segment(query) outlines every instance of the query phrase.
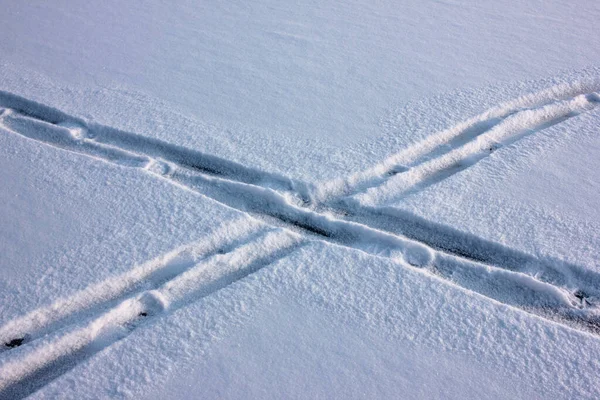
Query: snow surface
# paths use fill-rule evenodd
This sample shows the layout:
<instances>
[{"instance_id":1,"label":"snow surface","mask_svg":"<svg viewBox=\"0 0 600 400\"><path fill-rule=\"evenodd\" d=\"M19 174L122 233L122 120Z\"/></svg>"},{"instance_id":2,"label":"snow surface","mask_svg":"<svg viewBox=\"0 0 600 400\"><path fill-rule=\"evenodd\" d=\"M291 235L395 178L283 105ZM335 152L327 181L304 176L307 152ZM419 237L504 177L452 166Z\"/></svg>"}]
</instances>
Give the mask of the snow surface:
<instances>
[{"instance_id":1,"label":"snow surface","mask_svg":"<svg viewBox=\"0 0 600 400\"><path fill-rule=\"evenodd\" d=\"M208 397L346 397L464 397L498 397L569 398L573 396L592 398L598 395L594 371L598 368L599 345L595 336L564 327L482 298L432 277L353 250L344 250L321 244L314 244L300 249L270 266L210 296L168 315L165 321L143 325L126 338L42 389L37 396L52 398L76 391L82 397L135 396L151 398Z\"/></svg>"},{"instance_id":2,"label":"snow surface","mask_svg":"<svg viewBox=\"0 0 600 400\"><path fill-rule=\"evenodd\" d=\"M600 37L593 33L600 15L597 2L420 1L282 2L110 2L57 1L5 2L0 17L0 350L0 398L544 398L600 398L600 340L599 200L600 102Z\"/></svg>"},{"instance_id":3,"label":"snow surface","mask_svg":"<svg viewBox=\"0 0 600 400\"><path fill-rule=\"evenodd\" d=\"M553 257L580 264L596 270L600 263L598 248L600 241L600 214L597 206L600 189L596 159L600 151L600 110L597 109L549 128L504 149L473 167L437 185L397 202L396 207L412 211L423 216L539 256Z\"/></svg>"},{"instance_id":4,"label":"snow surface","mask_svg":"<svg viewBox=\"0 0 600 400\"><path fill-rule=\"evenodd\" d=\"M312 181L343 176L366 168L420 138L479 113L492 106L530 92L530 86L517 83L554 77L566 70L571 71L598 65L600 40L594 33L600 5L590 0L578 5L556 1L509 2L487 1L474 4L449 1L361 1L344 2L310 1L287 3L265 0L251 3L182 1L175 7L169 1L133 2L107 1L103 2L59 1L5 2L0 30L4 81L4 89L59 108L72 114L89 117L110 126L163 139L264 169ZM439 99L422 112L404 106L453 91L462 93ZM398 117L427 126L426 131L415 132ZM200 123L186 124L181 115ZM178 115L158 115L170 110Z\"/></svg>"}]
</instances>

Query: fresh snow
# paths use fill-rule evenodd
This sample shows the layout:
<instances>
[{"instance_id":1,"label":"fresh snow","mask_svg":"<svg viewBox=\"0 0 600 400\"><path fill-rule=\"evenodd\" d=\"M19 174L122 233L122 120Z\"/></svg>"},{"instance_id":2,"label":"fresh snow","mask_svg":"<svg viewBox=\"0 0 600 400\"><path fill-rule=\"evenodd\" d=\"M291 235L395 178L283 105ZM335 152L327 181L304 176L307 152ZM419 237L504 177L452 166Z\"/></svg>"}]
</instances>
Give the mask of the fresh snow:
<instances>
[{"instance_id":1,"label":"fresh snow","mask_svg":"<svg viewBox=\"0 0 600 400\"><path fill-rule=\"evenodd\" d=\"M0 27L0 260L0 398L491 398L600 398L600 286L598 153L600 148L600 38L593 32L600 15L600 6L590 1L573 4L555 1L465 3L452 1L271 2L108 2L61 1L4 3Z\"/></svg>"},{"instance_id":2,"label":"fresh snow","mask_svg":"<svg viewBox=\"0 0 600 400\"><path fill-rule=\"evenodd\" d=\"M88 117L109 126L154 137L270 171L311 181L342 177L367 168L421 138L485 111L493 106L531 92L536 81L598 65L600 40L594 32L600 5L590 0L579 6L564 2L540 0L524 2L485 1L472 4L449 1L365 1L337 2L309 1L286 3L264 0L250 4L234 1L200 4L187 0L175 5L166 1L136 2L106 1L102 2L56 1L8 2L4 5L0 44L2 76L6 83L0 88L58 108L71 114ZM416 124L425 127L423 131L410 128ZM539 89L554 85L546 81Z\"/></svg>"}]
</instances>

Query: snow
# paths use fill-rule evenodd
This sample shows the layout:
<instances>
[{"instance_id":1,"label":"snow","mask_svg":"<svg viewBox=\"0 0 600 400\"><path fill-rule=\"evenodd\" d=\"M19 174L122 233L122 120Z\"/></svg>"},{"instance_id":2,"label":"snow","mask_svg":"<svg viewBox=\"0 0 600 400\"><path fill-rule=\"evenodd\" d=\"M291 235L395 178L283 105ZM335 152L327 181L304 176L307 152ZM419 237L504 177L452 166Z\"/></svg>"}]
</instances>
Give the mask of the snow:
<instances>
[{"instance_id":1,"label":"snow","mask_svg":"<svg viewBox=\"0 0 600 400\"><path fill-rule=\"evenodd\" d=\"M114 0L99 4L84 1L10 2L4 6L0 35L11 40L0 41L0 48L9 80L28 71L23 81L3 88L79 116L89 116L109 126L157 137L252 166L308 180L341 177L364 169L411 143L411 132L404 132L402 125L390 133L381 128L406 104L448 92L553 77L566 70L570 71L598 65L600 39L592 33L600 10L598 4L588 1L581 7L558 1L539 1L507 5L490 1L477 4L413 0L399 5L393 1L316 2L282 3L265 0L250 5L239 2L213 2L201 5L189 0L174 6L168 1L122 3ZM202 123L201 127L185 126L175 115L169 118L163 131L154 113L164 108ZM143 106L138 114L126 111L145 95L153 107ZM494 104L531 92L522 86ZM385 136L395 136L392 150ZM439 118L430 112L419 120ZM451 112L449 104L439 111L443 114ZM460 115L461 121L477 113ZM216 145L205 136L216 137Z\"/></svg>"},{"instance_id":2,"label":"snow","mask_svg":"<svg viewBox=\"0 0 600 400\"><path fill-rule=\"evenodd\" d=\"M597 247L599 241L598 186L596 156L598 154L600 113L597 108L587 113L573 118L537 133L499 151L471 168L417 194L396 202L394 206L480 236L541 257L550 257L582 265L597 271L599 261Z\"/></svg>"},{"instance_id":3,"label":"snow","mask_svg":"<svg viewBox=\"0 0 600 400\"><path fill-rule=\"evenodd\" d=\"M38 394L39 398L67 397L75 391L83 397L135 396L144 398L217 397L313 397L393 397L404 394L425 397L503 397L568 398L575 396L593 398L598 395L594 372L598 367L598 342L594 335L579 332L483 298L432 277L356 251L315 244L299 249L272 265L165 317L165 321L141 325L127 337L43 388Z\"/></svg>"},{"instance_id":4,"label":"snow","mask_svg":"<svg viewBox=\"0 0 600 400\"><path fill-rule=\"evenodd\" d=\"M129 169L116 167L89 158L39 145L3 130L1 138L2 189L1 235L3 246L2 269L2 323L6 322L27 310L46 305L54 299L64 297L91 284L127 271L139 264L190 241L203 237L207 231L215 227L215 220L250 220L239 213L231 211L209 200L199 201L199 195L185 191L173 191L169 184L140 175Z\"/></svg>"},{"instance_id":5,"label":"snow","mask_svg":"<svg viewBox=\"0 0 600 400\"><path fill-rule=\"evenodd\" d=\"M232 334L228 339L215 345L209 354L187 370L173 372L174 378L164 387L148 397L157 399L214 398L280 398L284 397L337 398L371 397L384 398L404 397L453 398L489 398L526 396L536 398L535 392L514 378L507 376L475 359L458 355L434 353L410 343L390 341L388 337L365 331L364 326L335 321L318 310L304 308L295 304L288 304L280 297L271 307L259 310L243 329ZM190 379L198 385L189 384Z\"/></svg>"},{"instance_id":6,"label":"snow","mask_svg":"<svg viewBox=\"0 0 600 400\"><path fill-rule=\"evenodd\" d=\"M592 1L571 4L555 1L465 3L456 1L294 2L127 2L7 2L0 17L0 353L0 398L493 398L599 398L600 240L598 165L600 113L600 39L595 33L600 6Z\"/></svg>"}]
</instances>

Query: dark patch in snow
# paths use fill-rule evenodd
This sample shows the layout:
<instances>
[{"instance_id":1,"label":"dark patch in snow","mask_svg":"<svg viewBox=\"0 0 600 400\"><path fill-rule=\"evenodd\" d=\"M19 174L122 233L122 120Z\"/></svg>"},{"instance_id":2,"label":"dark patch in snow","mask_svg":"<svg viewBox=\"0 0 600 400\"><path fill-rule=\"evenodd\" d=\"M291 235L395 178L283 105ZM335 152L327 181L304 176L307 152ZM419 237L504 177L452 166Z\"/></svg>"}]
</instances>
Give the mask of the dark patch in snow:
<instances>
[{"instance_id":1,"label":"dark patch in snow","mask_svg":"<svg viewBox=\"0 0 600 400\"><path fill-rule=\"evenodd\" d=\"M399 165L393 166L390 170L386 171L385 176L391 177L396 175L400 173L408 171L409 168Z\"/></svg>"},{"instance_id":2,"label":"dark patch in snow","mask_svg":"<svg viewBox=\"0 0 600 400\"><path fill-rule=\"evenodd\" d=\"M584 290L578 289L572 294L575 296L575 297L582 301L590 296L583 291Z\"/></svg>"},{"instance_id":3,"label":"dark patch in snow","mask_svg":"<svg viewBox=\"0 0 600 400\"><path fill-rule=\"evenodd\" d=\"M24 342L25 341L25 337L19 337L21 338L16 338L9 341L4 344L6 347L13 348L21 346Z\"/></svg>"},{"instance_id":4,"label":"dark patch in snow","mask_svg":"<svg viewBox=\"0 0 600 400\"><path fill-rule=\"evenodd\" d=\"M327 231L310 224L295 220L295 221L288 220L285 222L288 222L295 226L304 230L318 235L321 236L329 238L332 237L331 233Z\"/></svg>"}]
</instances>

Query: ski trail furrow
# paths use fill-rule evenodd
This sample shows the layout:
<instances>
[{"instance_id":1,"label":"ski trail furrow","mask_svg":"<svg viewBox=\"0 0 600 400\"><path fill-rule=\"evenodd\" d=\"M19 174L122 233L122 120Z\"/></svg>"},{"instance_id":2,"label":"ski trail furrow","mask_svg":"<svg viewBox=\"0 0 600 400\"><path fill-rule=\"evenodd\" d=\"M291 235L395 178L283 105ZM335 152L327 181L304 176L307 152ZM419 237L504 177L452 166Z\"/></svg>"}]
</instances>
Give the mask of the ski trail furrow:
<instances>
[{"instance_id":1,"label":"ski trail furrow","mask_svg":"<svg viewBox=\"0 0 600 400\"><path fill-rule=\"evenodd\" d=\"M268 187L254 185L216 175L209 175L195 168L180 164L174 165L164 160L154 159L143 153L132 153L138 160L147 157L149 161L144 167L146 171L182 187L212 198L228 206L251 214L271 224L307 232L331 243L364 251L373 255L402 259L412 265L423 267L431 263L434 249L445 250L451 247L418 235L412 235L402 232L379 229L377 218L381 219L381 214L363 205L356 206L347 201L338 203L337 210L349 215L355 214L353 218L336 218L302 207L297 207L283 194ZM62 116L59 137L65 137L65 125L69 130L68 136L75 138L85 137L78 128L78 124L72 121L65 121ZM33 120L33 127L26 124L11 127L12 129L35 130L42 124L45 129L53 129L55 124L45 121ZM91 141L85 146L74 146L69 150L96 157L100 152L89 152L90 148L97 145L101 147L106 145ZM48 143L49 139L37 133L25 132L17 132L32 139ZM436 228L432 225L421 224L420 228L434 237ZM488 252L501 254L495 246L486 244L483 248ZM32 116L14 116L14 111L7 114L14 119L24 119L31 122ZM410 220L401 221L403 226L415 222ZM579 101L577 97L566 102ZM596 100L587 96L586 101ZM6 126L7 118L1 119ZM504 264L504 268L513 268ZM453 254L461 254L458 250ZM112 162L111 158L104 161ZM551 269L546 268L545 274Z\"/></svg>"},{"instance_id":2,"label":"ski trail furrow","mask_svg":"<svg viewBox=\"0 0 600 400\"><path fill-rule=\"evenodd\" d=\"M159 159L154 159L143 153L132 153L134 157L140 158L147 157L149 162L142 168L146 171L181 187L212 198L227 206L250 214L270 224L307 233L329 243L363 251L373 255L401 259L413 266L424 267L430 266L435 256L435 249L444 252L451 247L428 239L422 235L413 235L382 228L377 224L382 215L375 210L365 206L352 207L352 203L348 201L337 203L338 207L335 211L342 211L349 218L337 218L303 207L296 206L285 194L269 188L228 179L220 175L210 174L184 164L175 164ZM66 124L72 132L68 136L77 138L85 136L74 129L78 125L64 120L58 129L63 129ZM70 150L90 156L89 148L95 145L105 146L94 141L90 141L87 147L72 146ZM43 121L33 120L34 126L22 125L17 127L23 129L36 129L40 123L48 130L56 125ZM502 254L503 250L487 242L483 247L485 252ZM39 133L17 132L32 139L47 143L47 138L39 137ZM422 224L420 229L434 236L437 228L432 225ZM590 293L579 281L570 286L584 293ZM466 252L456 250L449 253L469 258ZM19 118L31 121L33 116L12 116L12 118ZM505 263L499 267L511 270L516 267ZM561 288L565 279L554 279ZM415 222L410 220L401 222L403 226ZM551 269L544 268L543 272L546 276ZM100 153L95 151L90 155L96 157ZM103 161L113 162L109 158Z\"/></svg>"},{"instance_id":3,"label":"ski trail furrow","mask_svg":"<svg viewBox=\"0 0 600 400\"><path fill-rule=\"evenodd\" d=\"M144 147L136 149L135 153L125 150L130 156L131 163L125 158L116 163L140 169L179 186L211 198L234 209L249 213L272 224L306 232L332 243L361 250L373 255L403 259L412 265L422 266L430 262L431 254L426 247L417 242L377 230L364 225L333 218L315 212L305 207L296 206L289 196L289 192L280 192L268 187L248 183L205 172L185 164L173 164L161 159L155 159L143 152ZM26 116L19 115L14 112L0 119L0 124L10 131L36 141L61 148L108 162L115 163L104 151L106 144L98 143L95 138L87 140L83 146L75 137L79 136L63 126L58 126ZM132 160L147 160L136 165Z\"/></svg>"},{"instance_id":4,"label":"ski trail furrow","mask_svg":"<svg viewBox=\"0 0 600 400\"><path fill-rule=\"evenodd\" d=\"M313 240L389 258L400 266L412 266L462 288L538 316L584 331L600 334L597 303L600 299L600 275L580 267L537 258L392 208L371 206L359 196L341 196L366 190L361 195L393 196L405 195L435 183L475 163L499 146L507 145L531 133L588 110L600 102L599 95L589 92L590 85L572 85L550 90L500 107L443 132L363 173L349 178L332 189L326 185L311 193L309 185L274 174L265 173L222 159L146 137L83 121L54 109L0 91L0 125L9 131L44 144L114 164L137 169L177 186L215 200L267 223L268 227L256 220L227 224L201 241L173 251L162 257L7 323L0 331L0 340L16 348L1 355L0 364L0 396L22 397L31 393L87 358L128 335L138 324L185 306L242 278ZM305 239L293 232L305 233Z\"/></svg>"},{"instance_id":5,"label":"ski trail furrow","mask_svg":"<svg viewBox=\"0 0 600 400\"><path fill-rule=\"evenodd\" d=\"M373 167L346 177L322 183L315 188L311 198L317 203L325 203L343 196L349 196L366 191L370 188L380 186L397 175L427 161L439 158L459 147L463 146L496 127L517 114L543 108L547 106L574 99L582 95L597 97L594 93L600 91L600 78L577 83L560 85L535 93L530 94L490 109L483 113L430 136L415 144L389 157Z\"/></svg>"},{"instance_id":6,"label":"ski trail furrow","mask_svg":"<svg viewBox=\"0 0 600 400\"><path fill-rule=\"evenodd\" d=\"M143 167L150 162L150 158L136 154L114 146L97 143L92 139L86 137L81 128L73 126L63 126L51 124L45 121L34 119L9 109L1 117L1 126L11 131L34 140L39 141L51 146L65 150L85 154L93 158L106 161L128 167Z\"/></svg>"},{"instance_id":7,"label":"ski trail furrow","mask_svg":"<svg viewBox=\"0 0 600 400\"><path fill-rule=\"evenodd\" d=\"M101 315L82 324L65 329L10 353L0 361L0 398L22 398L34 392L86 359L126 337L144 322L169 314L225 287L288 255L305 243L300 236L278 229L268 232L254 240L237 247L228 253L213 255L155 289L147 290L128 298Z\"/></svg>"},{"instance_id":8,"label":"ski trail furrow","mask_svg":"<svg viewBox=\"0 0 600 400\"><path fill-rule=\"evenodd\" d=\"M254 220L244 218L225 223L198 241L181 247L123 273L92 285L70 296L56 301L50 305L36 310L10 321L0 328L0 353L27 343L78 320L102 312L112 304L122 298L158 285L183 273L202 259L219 252L225 252L240 245L256 236L273 229Z\"/></svg>"},{"instance_id":9,"label":"ski trail furrow","mask_svg":"<svg viewBox=\"0 0 600 400\"><path fill-rule=\"evenodd\" d=\"M315 236L319 239L333 244L358 250L377 256L401 259L411 265L418 266L423 266L429 263L432 255L429 249L418 242L372 228L362 224L342 220L318 213L308 209L296 206L288 202L286 198L279 193L270 189L230 181L178 169L171 174L168 178L184 187L212 198L232 208L246 212L271 224L306 233Z\"/></svg>"},{"instance_id":10,"label":"ski trail furrow","mask_svg":"<svg viewBox=\"0 0 600 400\"><path fill-rule=\"evenodd\" d=\"M69 115L58 110L4 91L0 91L0 108L5 109L5 115L0 115L0 118L10 120L11 115L21 119L20 123L36 123L39 128L44 122L47 131L52 127L64 129L61 133L53 132L41 134L28 130L16 132L61 148L78 152L77 147L92 144L93 150L101 153L99 158L106 160L111 151L116 149L124 153L115 155L114 160L122 160L124 166L133 161L133 166L156 159L161 159L173 164L193 169L208 174L220 176L245 183L259 185L289 192L301 201L308 201L309 187L302 182L292 180L282 175L257 170L229 160L141 135L86 121L80 118ZM142 158L137 161L132 155L143 154Z\"/></svg>"},{"instance_id":11,"label":"ski trail furrow","mask_svg":"<svg viewBox=\"0 0 600 400\"><path fill-rule=\"evenodd\" d=\"M437 255L434 264L427 270L435 275L462 288L498 302L543 318L562 324L579 331L600 335L600 309L589 304L587 300L579 295L564 288L542 281L531 275L462 259L456 256L442 253Z\"/></svg>"},{"instance_id":12,"label":"ski trail furrow","mask_svg":"<svg viewBox=\"0 0 600 400\"><path fill-rule=\"evenodd\" d=\"M354 196L355 200L362 204L383 204L391 200L398 199L420 191L474 165L500 148L511 144L527 136L593 109L599 102L597 94L593 93L546 105L540 108L521 111L512 115L482 134L478 135L475 139L440 156L423 162L405 171L391 177L381 185L369 188L364 193L360 193Z\"/></svg>"},{"instance_id":13,"label":"ski trail furrow","mask_svg":"<svg viewBox=\"0 0 600 400\"><path fill-rule=\"evenodd\" d=\"M478 262L497 268L529 275L540 281L553 285L580 297L590 304L600 304L600 274L590 269L550 258L542 259L528 254L436 222L430 221L407 211L392 207L373 207L363 206L355 207L345 206L344 219L366 224L382 231L409 238L425 245L437 254L446 254L454 256L469 262Z\"/></svg>"}]
</instances>

